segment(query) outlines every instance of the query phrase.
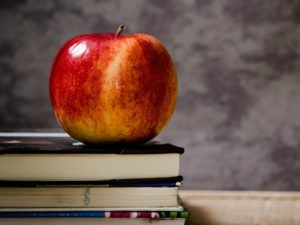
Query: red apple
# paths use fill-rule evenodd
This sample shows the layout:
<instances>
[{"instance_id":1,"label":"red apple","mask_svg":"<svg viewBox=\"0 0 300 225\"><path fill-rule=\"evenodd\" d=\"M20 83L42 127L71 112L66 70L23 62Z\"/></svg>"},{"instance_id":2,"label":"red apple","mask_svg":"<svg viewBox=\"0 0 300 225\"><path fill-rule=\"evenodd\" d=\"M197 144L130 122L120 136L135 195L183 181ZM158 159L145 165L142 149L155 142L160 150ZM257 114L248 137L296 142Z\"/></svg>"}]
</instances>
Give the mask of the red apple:
<instances>
[{"instance_id":1,"label":"red apple","mask_svg":"<svg viewBox=\"0 0 300 225\"><path fill-rule=\"evenodd\" d=\"M171 58L163 44L150 35L145 34L121 35L124 26L120 26L116 34L111 33L91 34L76 36L64 44L58 53L53 64L49 83L51 103L56 116L62 128L74 138L85 143L94 144L132 144L145 142L151 139L159 133L169 120L174 111L177 94L177 80L175 67Z\"/></svg>"}]
</instances>

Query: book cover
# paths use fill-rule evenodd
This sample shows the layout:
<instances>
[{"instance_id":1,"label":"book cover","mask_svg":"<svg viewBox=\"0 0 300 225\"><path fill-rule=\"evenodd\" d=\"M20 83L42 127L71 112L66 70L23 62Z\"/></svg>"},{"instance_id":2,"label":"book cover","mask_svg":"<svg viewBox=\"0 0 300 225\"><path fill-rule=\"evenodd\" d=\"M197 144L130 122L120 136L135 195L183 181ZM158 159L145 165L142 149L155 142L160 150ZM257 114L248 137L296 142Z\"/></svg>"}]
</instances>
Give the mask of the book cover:
<instances>
[{"instance_id":1,"label":"book cover","mask_svg":"<svg viewBox=\"0 0 300 225\"><path fill-rule=\"evenodd\" d=\"M133 146L100 146L86 145L72 138L65 133L60 133L24 132L19 133L17 132L0 132L0 154L46 154L44 153L51 154L100 154L152 154L175 153L181 154L184 152L184 148L173 145L166 143L149 142L141 145Z\"/></svg>"},{"instance_id":2,"label":"book cover","mask_svg":"<svg viewBox=\"0 0 300 225\"><path fill-rule=\"evenodd\" d=\"M12 180L0 180L0 188L3 187L95 187L99 186L104 187L177 187L181 186L183 180L183 176L176 176L172 177L152 178L127 179L121 179L101 180L79 181L34 181L30 180L28 181L16 180L18 181Z\"/></svg>"}]
</instances>

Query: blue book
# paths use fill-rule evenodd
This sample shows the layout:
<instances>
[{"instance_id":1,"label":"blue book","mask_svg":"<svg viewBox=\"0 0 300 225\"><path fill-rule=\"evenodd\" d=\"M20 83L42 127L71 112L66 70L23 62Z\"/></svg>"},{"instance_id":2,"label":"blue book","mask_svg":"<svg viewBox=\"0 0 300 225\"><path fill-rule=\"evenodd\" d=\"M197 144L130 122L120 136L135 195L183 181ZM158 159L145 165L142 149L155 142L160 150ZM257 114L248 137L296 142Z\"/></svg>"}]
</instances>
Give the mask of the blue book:
<instances>
[{"instance_id":1,"label":"blue book","mask_svg":"<svg viewBox=\"0 0 300 225\"><path fill-rule=\"evenodd\" d=\"M104 212L102 211L0 211L0 218L50 218L55 217L53 218L63 217L67 217L86 218L88 217L93 218L103 218L104 216Z\"/></svg>"},{"instance_id":2,"label":"blue book","mask_svg":"<svg viewBox=\"0 0 300 225\"><path fill-rule=\"evenodd\" d=\"M165 219L166 218L188 218L189 214L186 210L182 209L175 211L163 210L157 211L159 210L143 210L145 211L137 210L126 210L120 211L114 210L110 211L108 210L104 211L94 210L83 210L85 211L77 210L69 210L47 211L40 210L34 211L0 211L0 218L153 218L157 219L161 218Z\"/></svg>"}]
</instances>

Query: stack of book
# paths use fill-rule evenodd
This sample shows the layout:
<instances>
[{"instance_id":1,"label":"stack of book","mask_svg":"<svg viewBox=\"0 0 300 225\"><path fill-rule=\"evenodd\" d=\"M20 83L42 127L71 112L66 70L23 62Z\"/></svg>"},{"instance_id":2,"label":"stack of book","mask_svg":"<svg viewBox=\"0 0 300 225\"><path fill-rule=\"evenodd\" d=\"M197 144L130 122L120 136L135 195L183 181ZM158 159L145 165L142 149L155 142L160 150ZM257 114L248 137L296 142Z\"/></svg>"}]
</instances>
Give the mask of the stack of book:
<instances>
[{"instance_id":1,"label":"stack of book","mask_svg":"<svg viewBox=\"0 0 300 225\"><path fill-rule=\"evenodd\" d=\"M150 143L133 147L105 147L87 146L77 142L64 133L0 133L0 224L44 224L84 224L88 225L97 224L146 224L155 220L156 224L184 224L185 220L190 214L180 205L178 197L178 188L183 180L179 173L180 156L185 149L170 144Z\"/></svg>"}]
</instances>

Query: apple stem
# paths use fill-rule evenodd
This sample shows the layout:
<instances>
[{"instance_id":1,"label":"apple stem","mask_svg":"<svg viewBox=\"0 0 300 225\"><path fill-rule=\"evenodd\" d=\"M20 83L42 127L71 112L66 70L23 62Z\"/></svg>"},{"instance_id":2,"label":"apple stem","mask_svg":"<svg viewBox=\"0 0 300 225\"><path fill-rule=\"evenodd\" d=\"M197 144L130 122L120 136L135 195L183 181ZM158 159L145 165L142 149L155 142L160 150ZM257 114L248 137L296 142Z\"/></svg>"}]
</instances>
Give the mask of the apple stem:
<instances>
[{"instance_id":1,"label":"apple stem","mask_svg":"<svg viewBox=\"0 0 300 225\"><path fill-rule=\"evenodd\" d=\"M118 28L115 34L115 38L117 38L126 28L126 26L122 24L118 27Z\"/></svg>"}]
</instances>

